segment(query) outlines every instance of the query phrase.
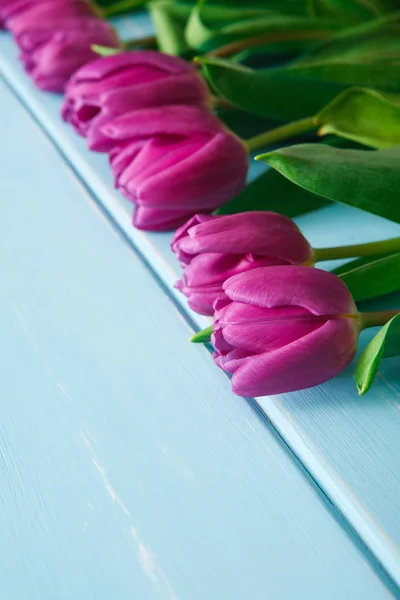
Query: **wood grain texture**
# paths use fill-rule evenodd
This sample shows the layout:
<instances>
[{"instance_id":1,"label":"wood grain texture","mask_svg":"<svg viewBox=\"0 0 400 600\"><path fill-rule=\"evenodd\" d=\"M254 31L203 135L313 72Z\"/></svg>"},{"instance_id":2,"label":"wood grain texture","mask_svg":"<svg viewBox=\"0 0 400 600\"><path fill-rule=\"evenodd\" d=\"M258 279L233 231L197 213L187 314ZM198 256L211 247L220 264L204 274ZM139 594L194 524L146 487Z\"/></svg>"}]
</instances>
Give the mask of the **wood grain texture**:
<instances>
[{"instance_id":1,"label":"wood grain texture","mask_svg":"<svg viewBox=\"0 0 400 600\"><path fill-rule=\"evenodd\" d=\"M400 490L399 460L400 452L400 417L398 407L398 359L392 359L384 363L376 385L366 398L359 399L354 388L350 368L341 378L313 390L277 397L257 399L258 404L319 485L395 580L400 583L400 519L398 505ZM0 36L0 66L7 80L91 191L109 216L140 253L153 270L160 283L165 285L195 325L200 328L207 325L208 321L187 309L184 298L174 290L173 285L179 274L179 268L169 248L171 234L146 234L132 228L130 219L131 207L113 188L106 157L86 151L84 141L59 119L60 98L36 91L16 60L16 50L6 33ZM334 206L298 219L299 224L315 246L363 241L398 235L400 226L348 207ZM387 301L400 303L394 296ZM363 335L364 340L372 334Z\"/></svg>"},{"instance_id":2,"label":"wood grain texture","mask_svg":"<svg viewBox=\"0 0 400 600\"><path fill-rule=\"evenodd\" d=\"M396 597L397 589L366 553L259 411L251 403L232 395L226 377L213 367L206 349L187 344L190 327L141 260L110 223L10 91L0 84L0 129L7 144L0 144L2 193L0 200L0 328L3 340L0 367L0 574L2 599L128 600L203 600L326 599L371 600Z\"/></svg>"}]
</instances>

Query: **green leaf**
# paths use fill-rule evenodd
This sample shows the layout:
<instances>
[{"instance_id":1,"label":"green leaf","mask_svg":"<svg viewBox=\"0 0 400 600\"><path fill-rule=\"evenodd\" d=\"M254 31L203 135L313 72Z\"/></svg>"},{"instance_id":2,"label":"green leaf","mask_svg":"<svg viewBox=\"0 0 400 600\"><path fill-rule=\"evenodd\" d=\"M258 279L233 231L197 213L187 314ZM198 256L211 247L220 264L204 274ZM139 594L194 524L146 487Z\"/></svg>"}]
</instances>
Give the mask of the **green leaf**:
<instances>
[{"instance_id":1,"label":"green leaf","mask_svg":"<svg viewBox=\"0 0 400 600\"><path fill-rule=\"evenodd\" d=\"M95 3L103 9L103 12L106 17L112 17L136 10L146 4L146 0L96 0Z\"/></svg>"},{"instance_id":2,"label":"green leaf","mask_svg":"<svg viewBox=\"0 0 400 600\"><path fill-rule=\"evenodd\" d=\"M378 334L375 336L362 353L355 370L354 377L359 395L364 395L370 388L378 371L382 359L400 355L400 315L395 315L386 325L382 327Z\"/></svg>"},{"instance_id":3,"label":"green leaf","mask_svg":"<svg viewBox=\"0 0 400 600\"><path fill-rule=\"evenodd\" d=\"M328 17L346 23L351 23L374 18L385 11L385 6L378 0L309 0L309 10L311 15L316 16Z\"/></svg>"},{"instance_id":4,"label":"green leaf","mask_svg":"<svg viewBox=\"0 0 400 600\"><path fill-rule=\"evenodd\" d=\"M320 196L358 208L396 222L400 223L400 203L399 199L400 187L400 146L378 151L343 149L321 144L303 144L288 147L261 155L256 158L268 164L290 180L305 189Z\"/></svg>"},{"instance_id":5,"label":"green leaf","mask_svg":"<svg viewBox=\"0 0 400 600\"><path fill-rule=\"evenodd\" d=\"M254 70L219 59L207 59L203 57L199 60L203 66L203 72L213 89L237 107L245 111L258 116L283 121L290 121L314 115L327 104L343 89L343 85L336 83L314 80L310 77L305 77L300 70L279 69L261 70Z\"/></svg>"},{"instance_id":6,"label":"green leaf","mask_svg":"<svg viewBox=\"0 0 400 600\"><path fill-rule=\"evenodd\" d=\"M309 47L316 40L327 38L333 32L339 30L339 24L329 19L311 18L307 15L291 14L278 10L268 3L261 7L250 0L245 6L241 5L237 7L231 4L211 4L200 0L192 12L187 26L186 35L187 42L192 48L202 51L209 51L220 46L243 39L251 38L262 35L271 45L265 48L266 51L279 52L286 50L296 51ZM284 8L280 4L280 9Z\"/></svg>"},{"instance_id":7,"label":"green leaf","mask_svg":"<svg viewBox=\"0 0 400 600\"><path fill-rule=\"evenodd\" d=\"M213 89L237 107L261 117L275 119L279 121L291 121L315 115L348 86L375 87L393 93L400 93L400 70L397 65L388 63L382 64L338 64L334 63L306 65L298 67L267 69L269 70L254 70L223 60L202 57L200 61L203 67L203 72Z\"/></svg>"},{"instance_id":8,"label":"green leaf","mask_svg":"<svg viewBox=\"0 0 400 600\"><path fill-rule=\"evenodd\" d=\"M317 210L330 202L309 192L291 182L276 171L272 169L268 170L248 184L240 194L217 210L214 214L230 214L248 211L266 210L274 212L278 212L292 218L305 213Z\"/></svg>"},{"instance_id":9,"label":"green leaf","mask_svg":"<svg viewBox=\"0 0 400 600\"><path fill-rule=\"evenodd\" d=\"M102 57L110 56L118 54L124 52L122 51L124 50L115 48L98 45L94 43L91 47L91 48L95 53Z\"/></svg>"},{"instance_id":10,"label":"green leaf","mask_svg":"<svg viewBox=\"0 0 400 600\"><path fill-rule=\"evenodd\" d=\"M370 89L352 88L343 92L324 108L316 117L315 123L320 126L320 135L332 133L374 148L387 148L400 144L400 96L385 94Z\"/></svg>"},{"instance_id":11,"label":"green leaf","mask_svg":"<svg viewBox=\"0 0 400 600\"><path fill-rule=\"evenodd\" d=\"M339 276L350 271L352 271L358 268L391 255L393 254L393 252L389 252L385 254L378 254L366 256L362 256L362 257L350 260L336 268L332 270L332 274L333 273Z\"/></svg>"},{"instance_id":12,"label":"green leaf","mask_svg":"<svg viewBox=\"0 0 400 600\"><path fill-rule=\"evenodd\" d=\"M363 87L376 89L391 93L400 93L400 21L399 14L377 19L364 25L350 28L338 34L328 43L320 44L317 48L287 67L259 70L245 68L228 61L207 57L201 59L205 76L218 93L243 110L259 116L279 120L294 120L315 115L340 93L348 87Z\"/></svg>"},{"instance_id":13,"label":"green leaf","mask_svg":"<svg viewBox=\"0 0 400 600\"><path fill-rule=\"evenodd\" d=\"M210 341L210 338L213 331L213 325L210 326L198 332L191 337L190 340L193 343L206 343Z\"/></svg>"},{"instance_id":14,"label":"green leaf","mask_svg":"<svg viewBox=\"0 0 400 600\"><path fill-rule=\"evenodd\" d=\"M321 43L293 64L295 68L306 65L334 63L343 64L350 64L373 63L397 59L400 57L400 12L395 12L362 24L340 30L332 39Z\"/></svg>"},{"instance_id":15,"label":"green leaf","mask_svg":"<svg viewBox=\"0 0 400 600\"><path fill-rule=\"evenodd\" d=\"M400 252L370 261L362 263L359 261L357 265L347 265L347 271L344 266L339 275L351 292L355 301L357 302L374 298L396 291L400 289Z\"/></svg>"},{"instance_id":16,"label":"green leaf","mask_svg":"<svg viewBox=\"0 0 400 600\"><path fill-rule=\"evenodd\" d=\"M181 2L174 0L153 0L147 4L155 28L159 50L167 54L176 55L182 55L190 49L185 38L185 29L190 15L193 8L193 3L187 2Z\"/></svg>"}]
</instances>

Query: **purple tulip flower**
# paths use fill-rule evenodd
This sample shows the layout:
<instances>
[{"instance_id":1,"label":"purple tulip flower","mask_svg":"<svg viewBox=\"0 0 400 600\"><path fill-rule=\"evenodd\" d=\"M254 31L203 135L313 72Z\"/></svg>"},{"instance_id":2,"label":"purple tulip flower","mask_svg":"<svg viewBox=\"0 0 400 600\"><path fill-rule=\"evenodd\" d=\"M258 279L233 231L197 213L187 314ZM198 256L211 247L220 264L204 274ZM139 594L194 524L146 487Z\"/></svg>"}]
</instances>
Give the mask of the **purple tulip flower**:
<instances>
[{"instance_id":1,"label":"purple tulip flower","mask_svg":"<svg viewBox=\"0 0 400 600\"><path fill-rule=\"evenodd\" d=\"M304 266L274 266L266 268L260 268L233 276L223 285L226 297L215 302L215 325L211 340L215 349L214 360L219 367L232 374L232 388L236 394L246 396L273 395L307 388L318 385L334 377L344 370L354 357L361 328L361 319L350 293L344 283L335 274Z\"/></svg>"},{"instance_id":2,"label":"purple tulip flower","mask_svg":"<svg viewBox=\"0 0 400 600\"><path fill-rule=\"evenodd\" d=\"M7 28L14 27L30 27L35 26L44 19L58 18L60 16L91 16L99 15L99 12L92 3L87 0L40 0L4 0L0 0L0 20Z\"/></svg>"},{"instance_id":3,"label":"purple tulip flower","mask_svg":"<svg viewBox=\"0 0 400 600\"><path fill-rule=\"evenodd\" d=\"M175 232L171 246L184 270L182 278L175 286L188 298L188 305L199 314L214 315L213 305L216 299L224 295L223 284L228 278L236 274L264 266L281 265L313 264L313 250L293 221L277 213L257 211L237 214L216 216L196 215Z\"/></svg>"},{"instance_id":4,"label":"purple tulip flower","mask_svg":"<svg viewBox=\"0 0 400 600\"><path fill-rule=\"evenodd\" d=\"M80 135L87 136L90 149L100 148L103 140L101 128L113 118L136 109L176 104L207 105L209 101L208 89L204 81L190 64L180 58L153 51L135 51L101 58L84 66L73 75L67 86L62 111L63 119L71 124Z\"/></svg>"},{"instance_id":5,"label":"purple tulip flower","mask_svg":"<svg viewBox=\"0 0 400 600\"><path fill-rule=\"evenodd\" d=\"M91 45L96 44L120 48L120 43L114 29L105 21L92 17L76 17L54 22L51 28L38 26L34 29L26 31L18 35L17 42L21 50L21 58L26 70L33 80L36 86L43 90L62 93L69 78L76 69L96 58L97 54L91 50Z\"/></svg>"},{"instance_id":6,"label":"purple tulip flower","mask_svg":"<svg viewBox=\"0 0 400 600\"><path fill-rule=\"evenodd\" d=\"M54 29L54 22L60 23L63 19L92 17L95 18L99 16L98 11L93 5L83 0L20 0L17 2L7 2L1 13L6 21L6 26L16 38L27 31L32 31L38 29Z\"/></svg>"},{"instance_id":7,"label":"purple tulip flower","mask_svg":"<svg viewBox=\"0 0 400 600\"><path fill-rule=\"evenodd\" d=\"M160 108L140 109L116 118L101 129L108 143L102 149L114 149L109 156L116 186L136 207L133 224L140 229L155 231L171 230L182 224L195 213L210 212L236 195L245 185L248 159L246 150L241 140L225 128L218 119L207 110L192 106L165 106Z\"/></svg>"}]
</instances>

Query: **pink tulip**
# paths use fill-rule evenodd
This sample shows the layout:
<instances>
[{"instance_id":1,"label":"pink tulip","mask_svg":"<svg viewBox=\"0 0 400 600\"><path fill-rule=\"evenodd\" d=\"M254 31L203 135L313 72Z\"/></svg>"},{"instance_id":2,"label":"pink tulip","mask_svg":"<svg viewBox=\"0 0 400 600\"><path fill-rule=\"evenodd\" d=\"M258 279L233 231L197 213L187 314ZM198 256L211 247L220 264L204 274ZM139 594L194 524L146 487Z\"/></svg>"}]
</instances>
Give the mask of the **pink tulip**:
<instances>
[{"instance_id":1,"label":"pink tulip","mask_svg":"<svg viewBox=\"0 0 400 600\"><path fill-rule=\"evenodd\" d=\"M110 160L117 187L127 198L135 204L134 225L141 229L156 231L170 230L180 225L196 212L209 212L236 195L244 187L247 170L247 154L243 143L223 126L219 120L207 110L191 106L167 106L159 108L141 109L116 118L101 129L107 143L102 146L103 151L113 149Z\"/></svg>"},{"instance_id":2,"label":"pink tulip","mask_svg":"<svg viewBox=\"0 0 400 600\"><path fill-rule=\"evenodd\" d=\"M3 9L1 13L6 21L6 26L16 38L25 32L40 29L50 29L54 28L54 22L70 18L99 17L98 10L91 4L83 0L20 0L17 2L8 2Z\"/></svg>"},{"instance_id":3,"label":"pink tulip","mask_svg":"<svg viewBox=\"0 0 400 600\"><path fill-rule=\"evenodd\" d=\"M214 360L219 367L232 374L232 387L235 394L247 396L273 395L307 388L318 385L334 377L344 370L354 357L361 325L361 319L350 293L342 280L331 273L304 266L274 266L266 268L260 268L233 276L224 283L225 297L215 302L215 325L211 340L215 348Z\"/></svg>"},{"instance_id":4,"label":"pink tulip","mask_svg":"<svg viewBox=\"0 0 400 600\"><path fill-rule=\"evenodd\" d=\"M96 44L115 47L120 47L120 43L115 32L108 22L92 17L65 18L60 24L55 20L51 29L46 26L42 30L39 26L34 30L26 31L18 36L17 41L22 51L21 58L26 70L33 80L36 86L46 91L59 92L63 91L68 80L73 72L87 62L93 60L98 57L91 49L91 44Z\"/></svg>"},{"instance_id":5,"label":"pink tulip","mask_svg":"<svg viewBox=\"0 0 400 600\"><path fill-rule=\"evenodd\" d=\"M98 11L89 0L0 0L0 21L7 26L16 23L20 24L29 22L30 27L38 25L38 13L42 21L43 15L53 15L57 12L57 17L62 16L71 16L70 7L72 7L72 13L74 17L77 14L86 16L97 15ZM13 19L21 16L21 22L19 19L15 21Z\"/></svg>"},{"instance_id":6,"label":"pink tulip","mask_svg":"<svg viewBox=\"0 0 400 600\"><path fill-rule=\"evenodd\" d=\"M115 117L139 108L143 108L177 104L207 105L209 98L207 86L191 65L180 58L153 51L135 51L101 58L84 66L73 75L67 86L62 111L63 119L70 123L80 135L87 136L89 147L95 149L100 147L103 140L100 128Z\"/></svg>"},{"instance_id":7,"label":"pink tulip","mask_svg":"<svg viewBox=\"0 0 400 600\"><path fill-rule=\"evenodd\" d=\"M277 213L260 211L218 216L196 215L175 232L171 246L184 269L182 279L175 285L188 299L189 306L198 313L206 315L213 315L213 306L216 299L224 295L223 284L228 278L236 274L264 266L312 263L313 250L293 221Z\"/></svg>"}]
</instances>

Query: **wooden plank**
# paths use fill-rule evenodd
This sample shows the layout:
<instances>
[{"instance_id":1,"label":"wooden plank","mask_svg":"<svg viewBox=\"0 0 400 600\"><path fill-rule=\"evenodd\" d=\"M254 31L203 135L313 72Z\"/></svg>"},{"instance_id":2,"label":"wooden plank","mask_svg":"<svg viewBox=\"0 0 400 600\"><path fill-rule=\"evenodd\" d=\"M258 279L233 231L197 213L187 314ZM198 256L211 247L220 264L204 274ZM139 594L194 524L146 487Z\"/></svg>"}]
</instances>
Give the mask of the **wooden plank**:
<instances>
[{"instance_id":1,"label":"wooden plank","mask_svg":"<svg viewBox=\"0 0 400 600\"><path fill-rule=\"evenodd\" d=\"M254 405L232 395L226 378L214 368L205 349L187 344L190 327L138 256L111 225L9 90L0 84L0 130L7 143L0 146L2 185L0 231L0 328L3 344L0 372L1 422L0 437L0 574L3 600L59 598L78 600L219 599L379 599L396 597L398 591L348 529Z\"/></svg>"},{"instance_id":2,"label":"wooden plank","mask_svg":"<svg viewBox=\"0 0 400 600\"><path fill-rule=\"evenodd\" d=\"M397 505L400 488L400 438L398 434L400 423L397 397L399 390L397 382L398 360L394 359L385 363L376 386L365 399L358 399L352 382L350 369L338 379L314 390L277 397L257 399L258 404L331 500L395 579L400 584L400 516ZM171 235L167 234L144 234L133 229L130 223L130 205L113 189L106 158L87 151L83 141L59 120L59 98L36 91L16 63L14 46L6 35L0 38L1 66L7 79L96 196L104 208L144 256L160 279L199 327L206 325L206 320L186 309L185 301L172 287L180 271L168 247ZM344 206L335 206L301 218L298 222L314 245L343 244L399 235L400 230L398 225ZM390 301L400 304L400 297L392 297ZM363 345L371 334L363 334Z\"/></svg>"}]
</instances>

